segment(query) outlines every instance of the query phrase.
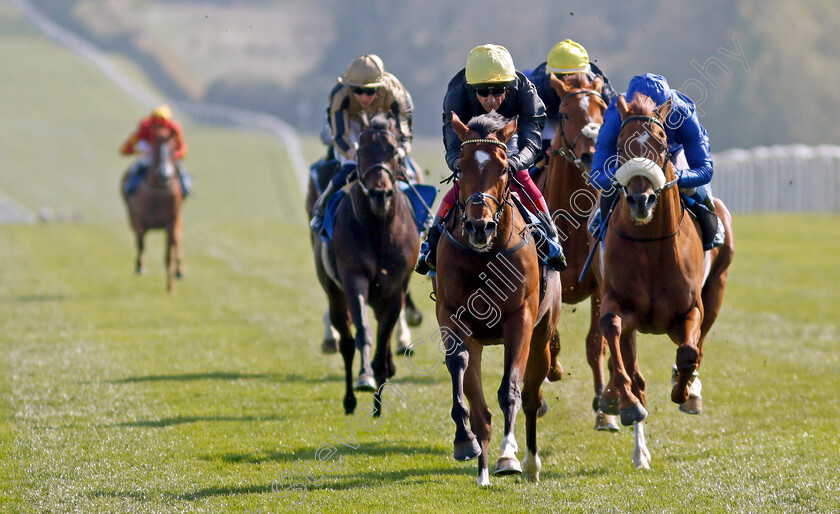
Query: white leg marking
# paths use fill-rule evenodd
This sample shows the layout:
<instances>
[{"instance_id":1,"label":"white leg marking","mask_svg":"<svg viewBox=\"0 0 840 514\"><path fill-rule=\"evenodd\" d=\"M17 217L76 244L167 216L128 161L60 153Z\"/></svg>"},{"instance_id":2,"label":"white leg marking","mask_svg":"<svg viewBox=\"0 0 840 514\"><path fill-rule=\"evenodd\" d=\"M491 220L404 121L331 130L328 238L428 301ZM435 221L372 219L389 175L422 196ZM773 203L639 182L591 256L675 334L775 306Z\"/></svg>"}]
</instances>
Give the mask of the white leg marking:
<instances>
[{"instance_id":1,"label":"white leg marking","mask_svg":"<svg viewBox=\"0 0 840 514\"><path fill-rule=\"evenodd\" d=\"M650 464L651 457L646 445L644 433L644 422L641 422L634 424L634 437L635 441L633 455L633 462L636 469L650 469L649 462Z\"/></svg>"},{"instance_id":2,"label":"white leg marking","mask_svg":"<svg viewBox=\"0 0 840 514\"><path fill-rule=\"evenodd\" d=\"M516 454L518 451L518 446L513 430L504 437L501 443L501 458L516 458Z\"/></svg>"},{"instance_id":3,"label":"white leg marking","mask_svg":"<svg viewBox=\"0 0 840 514\"><path fill-rule=\"evenodd\" d=\"M400 313L398 321L395 328L395 332L396 338L399 343L399 347L408 347L411 343L411 336L406 319L405 310L404 308Z\"/></svg>"},{"instance_id":4,"label":"white leg marking","mask_svg":"<svg viewBox=\"0 0 840 514\"><path fill-rule=\"evenodd\" d=\"M489 471L487 468L480 470L478 477L478 485L481 486L488 486L490 485L489 476Z\"/></svg>"},{"instance_id":5,"label":"white leg marking","mask_svg":"<svg viewBox=\"0 0 840 514\"><path fill-rule=\"evenodd\" d=\"M523 466L526 480L534 482L539 482L539 473L541 469L541 462L538 455L532 453L530 450L526 450L526 454L523 462Z\"/></svg>"},{"instance_id":6,"label":"white leg marking","mask_svg":"<svg viewBox=\"0 0 840 514\"><path fill-rule=\"evenodd\" d=\"M339 339L339 334L336 329L332 327L330 318L329 307L327 307L323 316L322 320L324 327L324 334L323 339L326 340L332 339L337 340Z\"/></svg>"}]
</instances>

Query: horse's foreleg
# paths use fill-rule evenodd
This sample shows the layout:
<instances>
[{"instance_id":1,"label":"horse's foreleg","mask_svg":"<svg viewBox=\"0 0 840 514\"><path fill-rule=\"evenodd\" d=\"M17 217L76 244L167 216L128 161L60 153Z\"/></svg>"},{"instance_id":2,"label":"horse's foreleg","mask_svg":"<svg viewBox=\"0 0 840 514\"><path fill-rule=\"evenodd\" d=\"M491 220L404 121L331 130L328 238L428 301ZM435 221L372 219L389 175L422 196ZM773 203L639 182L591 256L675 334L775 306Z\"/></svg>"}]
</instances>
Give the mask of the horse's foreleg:
<instances>
[{"instance_id":1,"label":"horse's foreleg","mask_svg":"<svg viewBox=\"0 0 840 514\"><path fill-rule=\"evenodd\" d=\"M491 413L484 396L481 377L481 368L482 346L468 340L466 344L468 348L468 362L464 377L464 392L469 402L470 408L470 426L479 443L481 453L478 462L478 485L483 486L489 485L488 448L491 436Z\"/></svg>"},{"instance_id":2,"label":"horse's foreleg","mask_svg":"<svg viewBox=\"0 0 840 514\"><path fill-rule=\"evenodd\" d=\"M173 230L175 257L175 266L174 275L176 279L182 279L184 274L183 265L184 257L181 220L180 216L176 218Z\"/></svg>"},{"instance_id":3,"label":"horse's foreleg","mask_svg":"<svg viewBox=\"0 0 840 514\"><path fill-rule=\"evenodd\" d=\"M352 276L346 277L342 276L342 283L344 287L352 321L356 330L355 345L361 356L360 371L355 386L356 391L363 391L374 392L376 388L371 360L371 350L373 346L373 333L369 319L368 296L369 283L365 278L358 276Z\"/></svg>"},{"instance_id":4,"label":"horse's foreleg","mask_svg":"<svg viewBox=\"0 0 840 514\"><path fill-rule=\"evenodd\" d=\"M495 473L502 474L521 473L521 467L515 454L518 449L514 432L516 416L521 406L522 398L520 386L523 380L529 354L531 338L533 331L533 319L526 311L522 317L509 319L503 328L503 335L505 343L504 372L498 394L498 400L505 419L505 424L502 455L498 460Z\"/></svg>"},{"instance_id":5,"label":"horse's foreleg","mask_svg":"<svg viewBox=\"0 0 840 514\"><path fill-rule=\"evenodd\" d=\"M395 371L390 344L390 340L395 326L402 317L404 300L401 293L400 297L389 302L382 302L388 304L376 310L378 324L377 333L376 350L372 364L372 368L376 382L378 388L394 375ZM374 416L380 416L380 407L379 388L374 395Z\"/></svg>"},{"instance_id":6,"label":"horse's foreleg","mask_svg":"<svg viewBox=\"0 0 840 514\"><path fill-rule=\"evenodd\" d=\"M169 293L174 293L175 262L173 257L176 252L175 244L176 245L174 234L174 226L170 225L166 231L166 237L167 241L165 255L165 266L167 277L167 289Z\"/></svg>"},{"instance_id":7,"label":"horse's foreleg","mask_svg":"<svg viewBox=\"0 0 840 514\"><path fill-rule=\"evenodd\" d=\"M328 354L336 353L337 349L337 343L339 336L339 332L334 328L331 319L329 306L325 311L322 320L324 327L324 334L322 340L322 344L321 348L323 353Z\"/></svg>"},{"instance_id":8,"label":"horse's foreleg","mask_svg":"<svg viewBox=\"0 0 840 514\"><path fill-rule=\"evenodd\" d=\"M626 370L620 344L624 320L615 312L620 312L617 305L608 299L602 302L601 316L599 326L601 332L609 347L613 366L613 384L620 397L619 405L622 424L628 426L643 420L647 414L639 399L631 391L631 379ZM625 328L632 330L629 326Z\"/></svg>"},{"instance_id":9,"label":"horse's foreleg","mask_svg":"<svg viewBox=\"0 0 840 514\"><path fill-rule=\"evenodd\" d=\"M475 435L467 424L469 410L464 397L464 388L465 374L470 360L463 333L457 328L442 325L440 331L446 350L446 364L450 374L452 383L453 406L451 411L451 415L456 427L454 443L454 459L461 461L469 460L481 455L482 451ZM443 319L440 315L439 319Z\"/></svg>"},{"instance_id":10,"label":"horse's foreleg","mask_svg":"<svg viewBox=\"0 0 840 514\"><path fill-rule=\"evenodd\" d=\"M688 400L690 383L698 366L700 357L698 344L703 315L700 308L694 307L685 317L682 324L674 331L668 334L674 342L679 345L676 358L677 377L671 393L671 398L674 403L683 404Z\"/></svg>"},{"instance_id":11,"label":"horse's foreleg","mask_svg":"<svg viewBox=\"0 0 840 514\"><path fill-rule=\"evenodd\" d=\"M145 270L144 265L144 232L143 228L139 226L134 227L135 232L136 248L135 271L138 274L144 274Z\"/></svg>"},{"instance_id":12,"label":"horse's foreleg","mask_svg":"<svg viewBox=\"0 0 840 514\"><path fill-rule=\"evenodd\" d=\"M355 346L350 327L350 320L348 316L348 306L343 293L334 283L330 282L326 288L329 301L328 311L329 315L329 323L336 329L339 339L339 349L344 360L346 389L343 403L346 415L354 412L357 402L353 389L353 376L352 367L355 351Z\"/></svg>"},{"instance_id":13,"label":"horse's foreleg","mask_svg":"<svg viewBox=\"0 0 840 514\"><path fill-rule=\"evenodd\" d=\"M590 326L586 341L587 359L593 374L594 395L592 408L596 413L595 431L610 431L614 432L620 430L617 415L617 401L605 397L604 362L606 358L606 344L599 329L600 307L600 296L595 292L590 297L591 308L590 319ZM602 409L602 399L606 403L615 403L614 409ZM612 376L612 366L608 365L608 370Z\"/></svg>"},{"instance_id":14,"label":"horse's foreleg","mask_svg":"<svg viewBox=\"0 0 840 514\"><path fill-rule=\"evenodd\" d=\"M538 412L543 402L541 388L543 381L549 370L551 363L551 353L548 345L542 344L537 344L531 349L525 372L522 394L523 411L526 417L526 453L522 463L524 468L526 480L535 482L539 481L539 475L541 464L538 454L536 429Z\"/></svg>"}]
</instances>

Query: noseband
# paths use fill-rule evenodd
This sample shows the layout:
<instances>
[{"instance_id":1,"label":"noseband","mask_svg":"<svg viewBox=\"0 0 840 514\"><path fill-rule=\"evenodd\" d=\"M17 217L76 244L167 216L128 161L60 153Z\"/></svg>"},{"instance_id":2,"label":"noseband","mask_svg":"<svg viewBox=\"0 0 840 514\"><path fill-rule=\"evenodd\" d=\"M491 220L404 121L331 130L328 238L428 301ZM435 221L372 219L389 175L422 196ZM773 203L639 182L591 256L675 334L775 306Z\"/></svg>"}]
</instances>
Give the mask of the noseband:
<instances>
[{"instance_id":1,"label":"noseband","mask_svg":"<svg viewBox=\"0 0 840 514\"><path fill-rule=\"evenodd\" d=\"M660 154L663 158L663 162L661 166L662 170L665 170L670 159L671 155L666 138L664 141L653 132L647 129L646 124L652 123L660 127L665 134L665 125L657 118L645 115L634 115L626 118L622 123L619 132L619 140L621 132L629 122L636 120L641 120L645 121L645 131L656 140L663 145L664 149ZM679 178L677 177L673 180L668 182L661 188L654 191L658 201L661 192L674 187L677 183ZM625 186L619 185L619 187L626 197L626 190ZM617 147L620 149L620 145ZM658 161L656 164L659 165Z\"/></svg>"},{"instance_id":2,"label":"noseband","mask_svg":"<svg viewBox=\"0 0 840 514\"><path fill-rule=\"evenodd\" d=\"M510 190L510 180L508 180L505 187L504 196L500 199L492 195L482 192L474 192L462 205L459 199L457 201L458 206L462 212L461 220L462 224L462 229L467 220L467 210L470 205L475 204L480 204L485 206L492 211L491 207L487 201L489 199L496 203L497 209L493 215L493 219L496 225L497 230L504 211L504 205L509 202ZM506 150L507 148L506 144L494 139L479 138L462 141L461 148L469 144L490 143L501 147Z\"/></svg>"},{"instance_id":3,"label":"noseband","mask_svg":"<svg viewBox=\"0 0 840 514\"><path fill-rule=\"evenodd\" d=\"M581 159L574 154L574 149L581 137L590 139L584 135L582 130L570 145L565 136L565 132L563 129L563 122L567 115L560 113L559 128L561 139L566 148L565 150L561 148L555 150L555 154L563 157L568 161L575 165L579 170L583 171ZM597 91L584 89L567 94L560 101L561 106L566 99L571 97L584 95L601 96Z\"/></svg>"}]
</instances>

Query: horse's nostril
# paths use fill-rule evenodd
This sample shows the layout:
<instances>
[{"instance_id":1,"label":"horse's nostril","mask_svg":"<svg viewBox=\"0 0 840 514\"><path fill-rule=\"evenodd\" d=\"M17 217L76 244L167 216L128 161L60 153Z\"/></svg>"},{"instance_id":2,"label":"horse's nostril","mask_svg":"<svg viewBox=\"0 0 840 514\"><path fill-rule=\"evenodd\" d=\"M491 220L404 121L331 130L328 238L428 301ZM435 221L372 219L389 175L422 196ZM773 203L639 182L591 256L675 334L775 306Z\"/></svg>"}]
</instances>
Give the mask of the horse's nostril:
<instances>
[{"instance_id":1,"label":"horse's nostril","mask_svg":"<svg viewBox=\"0 0 840 514\"><path fill-rule=\"evenodd\" d=\"M486 224L484 228L484 232L488 235L491 235L496 229L497 224L495 222L491 221Z\"/></svg>"},{"instance_id":2,"label":"horse's nostril","mask_svg":"<svg viewBox=\"0 0 840 514\"><path fill-rule=\"evenodd\" d=\"M649 208L651 208L654 204L656 200L656 196L654 195L649 195L646 201L646 206Z\"/></svg>"},{"instance_id":3,"label":"horse's nostril","mask_svg":"<svg viewBox=\"0 0 840 514\"><path fill-rule=\"evenodd\" d=\"M635 197L634 196L630 196L628 195L626 199L628 204L631 205L635 205L636 201Z\"/></svg>"},{"instance_id":4,"label":"horse's nostril","mask_svg":"<svg viewBox=\"0 0 840 514\"><path fill-rule=\"evenodd\" d=\"M583 153L580 158L582 163L586 166L591 166L592 162L592 155L588 153Z\"/></svg>"},{"instance_id":5,"label":"horse's nostril","mask_svg":"<svg viewBox=\"0 0 840 514\"><path fill-rule=\"evenodd\" d=\"M471 235L475 233L476 230L474 225L472 221L468 221L464 223L464 229L467 233Z\"/></svg>"}]
</instances>

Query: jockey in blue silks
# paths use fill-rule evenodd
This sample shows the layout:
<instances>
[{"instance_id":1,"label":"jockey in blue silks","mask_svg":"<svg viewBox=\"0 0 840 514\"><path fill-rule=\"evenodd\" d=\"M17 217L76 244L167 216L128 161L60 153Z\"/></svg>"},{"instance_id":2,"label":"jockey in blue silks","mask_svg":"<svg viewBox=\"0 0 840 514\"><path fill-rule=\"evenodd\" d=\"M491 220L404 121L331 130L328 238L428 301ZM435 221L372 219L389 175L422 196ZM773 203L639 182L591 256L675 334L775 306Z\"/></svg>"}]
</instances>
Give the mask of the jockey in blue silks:
<instances>
[{"instance_id":1,"label":"jockey in blue silks","mask_svg":"<svg viewBox=\"0 0 840 514\"><path fill-rule=\"evenodd\" d=\"M670 155L670 159L676 170L680 192L687 206L699 221L705 250L723 245L723 225L714 212L714 205L710 185L713 173L713 164L710 152L708 133L700 123L693 101L679 91L670 88L665 78L659 75L647 73L632 78L624 96L629 104L636 93L648 96L659 106L671 99L673 107L664 124ZM612 183L614 175L619 166L617 142L622 122L614 99L604 114L604 122L599 132L590 178L593 186L603 191L600 212L596 214L590 229L596 234L617 192Z\"/></svg>"}]
</instances>

